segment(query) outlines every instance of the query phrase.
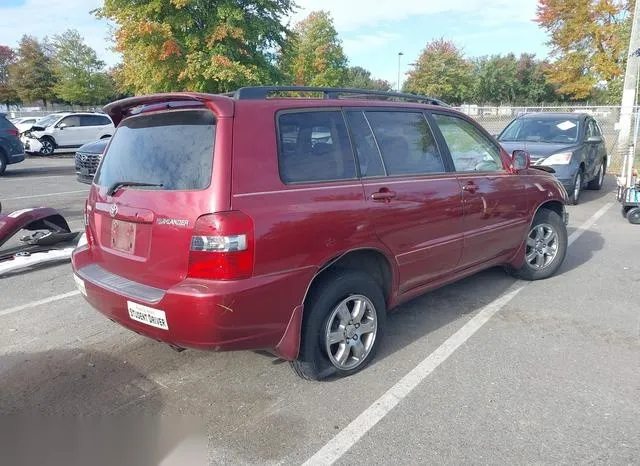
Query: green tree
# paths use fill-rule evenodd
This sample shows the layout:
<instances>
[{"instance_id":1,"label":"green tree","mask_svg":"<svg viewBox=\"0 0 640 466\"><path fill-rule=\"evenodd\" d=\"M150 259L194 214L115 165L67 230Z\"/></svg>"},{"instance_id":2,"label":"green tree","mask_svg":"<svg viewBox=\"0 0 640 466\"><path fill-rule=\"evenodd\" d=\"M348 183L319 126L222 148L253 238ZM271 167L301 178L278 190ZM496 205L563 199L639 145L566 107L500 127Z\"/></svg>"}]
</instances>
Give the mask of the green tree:
<instances>
[{"instance_id":1,"label":"green tree","mask_svg":"<svg viewBox=\"0 0 640 466\"><path fill-rule=\"evenodd\" d=\"M12 104L18 103L20 100L12 80L10 72L11 66L16 62L16 53L9 46L0 45L0 103L4 104L8 107Z\"/></svg>"},{"instance_id":2,"label":"green tree","mask_svg":"<svg viewBox=\"0 0 640 466\"><path fill-rule=\"evenodd\" d=\"M281 66L291 82L296 85L325 86L344 86L347 76L347 59L345 55L331 16L327 11L314 11L307 18L296 24L291 42L282 50Z\"/></svg>"},{"instance_id":3,"label":"green tree","mask_svg":"<svg viewBox=\"0 0 640 466\"><path fill-rule=\"evenodd\" d=\"M289 32L282 20L293 8L293 0L105 0L103 7L95 11L98 16L112 21L116 24L115 47L123 56L123 65L118 74L119 83L126 92L143 93L186 90L208 92L229 91L244 85L272 82L279 78L279 72L275 64L275 50L284 47Z\"/></svg>"},{"instance_id":4,"label":"green tree","mask_svg":"<svg viewBox=\"0 0 640 466\"><path fill-rule=\"evenodd\" d=\"M15 88L22 101L29 102L41 100L46 108L48 102L54 99L54 92L53 90L56 80L53 70L53 62L50 51L50 46L46 41L40 42L32 36L24 35L19 44L17 52L17 62L10 67L10 73L12 80L15 84Z\"/></svg>"},{"instance_id":5,"label":"green tree","mask_svg":"<svg viewBox=\"0 0 640 466\"><path fill-rule=\"evenodd\" d=\"M546 70L550 65L545 61L536 60L535 54L531 54L523 53L519 58L517 66L517 76L519 84L519 97L518 102L524 104L536 104L558 100L558 96L553 87L549 82L546 75Z\"/></svg>"},{"instance_id":6,"label":"green tree","mask_svg":"<svg viewBox=\"0 0 640 466\"><path fill-rule=\"evenodd\" d=\"M406 91L418 94L425 94L445 101L452 104L460 104L473 95L473 80L472 76L473 66L463 55L462 51L451 42L443 39L431 41L424 49L410 72L404 86Z\"/></svg>"},{"instance_id":7,"label":"green tree","mask_svg":"<svg viewBox=\"0 0 640 466\"><path fill-rule=\"evenodd\" d=\"M550 83L557 87L557 92L575 100L581 100L589 98L595 90L603 85L611 90L611 99L619 98L620 82L623 78L630 30L631 16L634 6L634 0L539 0L536 21L550 34L551 56L553 60L547 74Z\"/></svg>"},{"instance_id":8,"label":"green tree","mask_svg":"<svg viewBox=\"0 0 640 466\"><path fill-rule=\"evenodd\" d=\"M390 83L385 80L372 78L370 71L358 66L349 67L346 73L346 77L344 85L347 87L362 89L369 89L374 90L389 91L392 89Z\"/></svg>"},{"instance_id":9,"label":"green tree","mask_svg":"<svg viewBox=\"0 0 640 466\"><path fill-rule=\"evenodd\" d=\"M57 79L54 89L56 96L62 101L72 104L93 105L106 103L115 94L113 82L104 70L105 63L98 59L96 52L86 44L77 30L68 30L62 34L54 36L53 45L55 52L54 69Z\"/></svg>"},{"instance_id":10,"label":"green tree","mask_svg":"<svg viewBox=\"0 0 640 466\"><path fill-rule=\"evenodd\" d=\"M474 77L475 81L474 92L474 100L479 104L513 104L518 100L519 96L520 85L517 74L518 62L513 54L508 54L504 56L496 55L489 57L482 57L474 60Z\"/></svg>"}]
</instances>

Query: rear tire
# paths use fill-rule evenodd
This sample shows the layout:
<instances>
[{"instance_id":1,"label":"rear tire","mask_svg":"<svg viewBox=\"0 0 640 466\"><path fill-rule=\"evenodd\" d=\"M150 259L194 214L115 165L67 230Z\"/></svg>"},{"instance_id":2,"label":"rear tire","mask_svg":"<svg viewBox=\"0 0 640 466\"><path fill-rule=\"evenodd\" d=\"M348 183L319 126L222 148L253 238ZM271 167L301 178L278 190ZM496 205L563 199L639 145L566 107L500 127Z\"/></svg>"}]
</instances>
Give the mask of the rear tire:
<instances>
[{"instance_id":1,"label":"rear tire","mask_svg":"<svg viewBox=\"0 0 640 466\"><path fill-rule=\"evenodd\" d=\"M606 172L606 168L604 160L599 169L595 178L588 183L588 189L598 191L602 189L604 183L604 179Z\"/></svg>"},{"instance_id":2,"label":"rear tire","mask_svg":"<svg viewBox=\"0 0 640 466\"><path fill-rule=\"evenodd\" d=\"M635 207L628 211L627 217L628 221L632 224L640 224L640 207Z\"/></svg>"},{"instance_id":3,"label":"rear tire","mask_svg":"<svg viewBox=\"0 0 640 466\"><path fill-rule=\"evenodd\" d=\"M0 176L4 175L5 172L7 167L7 160L5 155L2 150L1 152L0 150Z\"/></svg>"},{"instance_id":4,"label":"rear tire","mask_svg":"<svg viewBox=\"0 0 640 466\"><path fill-rule=\"evenodd\" d=\"M361 272L339 270L333 273L329 272L312 289L306 301L301 334L300 352L297 360L291 362L291 366L295 373L307 380L321 380L331 376L349 376L365 368L374 358L383 335L386 322L386 304L384 296L379 286L371 276Z\"/></svg>"},{"instance_id":5,"label":"rear tire","mask_svg":"<svg viewBox=\"0 0 640 466\"><path fill-rule=\"evenodd\" d=\"M566 227L560 216L554 211L547 209L541 209L534 217L526 239L524 264L518 269L512 269L511 273L518 278L530 281L546 279L555 274L565 260L568 243L568 237Z\"/></svg>"}]
</instances>

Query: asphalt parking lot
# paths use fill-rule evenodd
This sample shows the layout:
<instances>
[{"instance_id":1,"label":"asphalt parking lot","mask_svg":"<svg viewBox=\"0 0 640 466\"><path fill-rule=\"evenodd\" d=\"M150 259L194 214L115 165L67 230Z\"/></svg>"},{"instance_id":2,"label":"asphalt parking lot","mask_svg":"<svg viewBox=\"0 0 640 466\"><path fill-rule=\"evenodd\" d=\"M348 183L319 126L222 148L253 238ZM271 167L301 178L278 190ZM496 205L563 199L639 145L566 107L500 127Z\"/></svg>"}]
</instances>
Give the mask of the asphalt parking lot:
<instances>
[{"instance_id":1,"label":"asphalt parking lot","mask_svg":"<svg viewBox=\"0 0 640 466\"><path fill-rule=\"evenodd\" d=\"M211 464L335 464L637 464L640 453L640 228L623 219L613 193L614 179L609 179L603 192L585 192L580 205L570 208L570 246L566 262L557 276L543 282L521 283L495 268L417 299L390 316L387 336L375 362L366 370L348 379L319 383L302 382L283 362L257 352L215 353L188 351L181 353L119 327L90 308L76 292L68 264L0 278L0 413L64 416L149 415L191 419L206 425L208 460ZM81 228L83 204L88 187L75 181L72 158L33 158L10 168L0 182L0 200L5 211L43 205L59 208L74 228Z\"/></svg>"}]
</instances>

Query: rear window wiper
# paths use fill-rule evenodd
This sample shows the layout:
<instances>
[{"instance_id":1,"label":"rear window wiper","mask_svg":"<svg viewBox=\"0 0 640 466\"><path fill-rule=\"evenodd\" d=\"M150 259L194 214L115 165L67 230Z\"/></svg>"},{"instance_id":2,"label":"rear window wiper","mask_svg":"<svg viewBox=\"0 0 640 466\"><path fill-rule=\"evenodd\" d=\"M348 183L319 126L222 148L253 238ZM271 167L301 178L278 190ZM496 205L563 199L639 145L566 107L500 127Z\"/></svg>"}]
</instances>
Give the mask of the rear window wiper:
<instances>
[{"instance_id":1,"label":"rear window wiper","mask_svg":"<svg viewBox=\"0 0 640 466\"><path fill-rule=\"evenodd\" d=\"M119 181L111 185L107 192L107 195L111 196L121 188L124 187L163 187L163 184L142 182L132 181Z\"/></svg>"}]
</instances>

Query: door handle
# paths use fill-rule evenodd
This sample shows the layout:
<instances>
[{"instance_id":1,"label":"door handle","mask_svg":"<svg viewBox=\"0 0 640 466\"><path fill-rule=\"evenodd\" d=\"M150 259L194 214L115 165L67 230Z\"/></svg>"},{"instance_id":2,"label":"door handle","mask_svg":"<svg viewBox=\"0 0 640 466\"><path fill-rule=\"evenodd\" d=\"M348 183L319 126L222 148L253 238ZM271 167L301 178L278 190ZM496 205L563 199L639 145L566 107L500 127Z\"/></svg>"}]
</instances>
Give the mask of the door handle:
<instances>
[{"instance_id":1,"label":"door handle","mask_svg":"<svg viewBox=\"0 0 640 466\"><path fill-rule=\"evenodd\" d=\"M374 201L381 202L389 202L393 199L396 198L397 194L393 191L387 190L381 190L377 192L376 192L371 195L371 199Z\"/></svg>"},{"instance_id":2,"label":"door handle","mask_svg":"<svg viewBox=\"0 0 640 466\"><path fill-rule=\"evenodd\" d=\"M472 193L470 194L475 194L478 189L478 187L475 183L471 182L466 183L468 184L463 185L462 189L467 192Z\"/></svg>"}]
</instances>

